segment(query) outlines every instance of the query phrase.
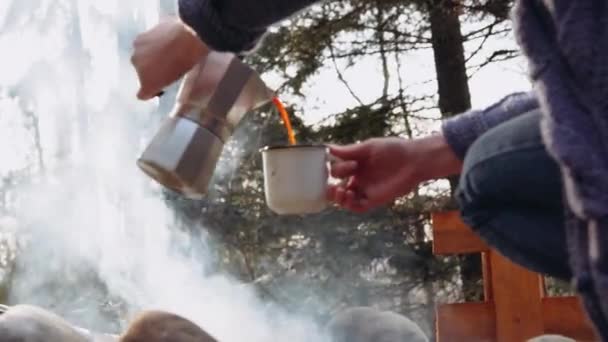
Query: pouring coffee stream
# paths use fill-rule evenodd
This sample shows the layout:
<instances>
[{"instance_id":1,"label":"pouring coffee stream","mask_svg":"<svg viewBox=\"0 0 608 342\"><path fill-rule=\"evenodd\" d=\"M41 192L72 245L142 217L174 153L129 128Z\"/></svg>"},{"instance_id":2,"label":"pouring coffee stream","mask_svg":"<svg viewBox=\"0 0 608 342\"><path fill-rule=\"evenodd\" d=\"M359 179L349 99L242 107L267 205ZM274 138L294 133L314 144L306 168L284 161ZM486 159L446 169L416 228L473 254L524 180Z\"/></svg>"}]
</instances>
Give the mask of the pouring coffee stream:
<instances>
[{"instance_id":1,"label":"pouring coffee stream","mask_svg":"<svg viewBox=\"0 0 608 342\"><path fill-rule=\"evenodd\" d=\"M295 134L291 125L291 124L288 113L283 104L278 97L274 97L272 100L274 104L279 112L284 123L287 133L290 145L296 145L296 141Z\"/></svg>"},{"instance_id":2,"label":"pouring coffee stream","mask_svg":"<svg viewBox=\"0 0 608 342\"><path fill-rule=\"evenodd\" d=\"M204 55L196 66L186 74L181 84L174 107L136 163L143 172L162 185L190 199L201 199L207 191L209 183L213 175L224 145L233 133L235 128L246 114L272 101L278 109L287 130L290 144L295 144L295 138L287 112L281 102L262 80L259 74L245 64L234 54L209 51Z\"/></svg>"}]
</instances>

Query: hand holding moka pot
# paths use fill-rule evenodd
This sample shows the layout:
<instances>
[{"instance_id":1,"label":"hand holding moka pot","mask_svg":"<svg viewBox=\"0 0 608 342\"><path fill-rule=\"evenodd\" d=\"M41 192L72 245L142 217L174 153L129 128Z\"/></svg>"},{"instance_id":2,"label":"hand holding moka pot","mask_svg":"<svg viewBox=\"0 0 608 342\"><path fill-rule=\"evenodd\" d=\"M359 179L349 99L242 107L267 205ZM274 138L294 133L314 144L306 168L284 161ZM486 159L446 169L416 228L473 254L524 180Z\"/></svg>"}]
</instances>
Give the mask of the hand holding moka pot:
<instances>
[{"instance_id":1,"label":"hand holding moka pot","mask_svg":"<svg viewBox=\"0 0 608 342\"><path fill-rule=\"evenodd\" d=\"M274 94L265 84L258 74L233 54L211 51L206 53L195 67L187 73L180 87L174 108L137 162L138 166L149 176L164 186L190 199L201 199L207 191L209 182L213 175L224 145L231 136L236 126L247 113L272 100Z\"/></svg>"}]
</instances>

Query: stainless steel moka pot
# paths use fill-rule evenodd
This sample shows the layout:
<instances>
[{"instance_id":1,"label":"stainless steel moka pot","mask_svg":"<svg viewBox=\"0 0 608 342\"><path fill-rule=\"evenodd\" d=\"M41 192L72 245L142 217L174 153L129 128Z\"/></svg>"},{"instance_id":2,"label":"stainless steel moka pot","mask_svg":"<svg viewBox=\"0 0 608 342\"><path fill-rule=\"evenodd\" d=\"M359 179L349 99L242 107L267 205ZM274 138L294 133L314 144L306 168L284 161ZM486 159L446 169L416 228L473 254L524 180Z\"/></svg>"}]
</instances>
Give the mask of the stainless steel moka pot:
<instances>
[{"instance_id":1,"label":"stainless steel moka pot","mask_svg":"<svg viewBox=\"0 0 608 342\"><path fill-rule=\"evenodd\" d=\"M136 163L146 174L164 186L190 199L201 199L206 192L224 145L231 136L236 126L246 114L272 100L274 93L267 87L258 74L233 54L209 51L193 69L186 74L182 82L172 111Z\"/></svg>"}]
</instances>

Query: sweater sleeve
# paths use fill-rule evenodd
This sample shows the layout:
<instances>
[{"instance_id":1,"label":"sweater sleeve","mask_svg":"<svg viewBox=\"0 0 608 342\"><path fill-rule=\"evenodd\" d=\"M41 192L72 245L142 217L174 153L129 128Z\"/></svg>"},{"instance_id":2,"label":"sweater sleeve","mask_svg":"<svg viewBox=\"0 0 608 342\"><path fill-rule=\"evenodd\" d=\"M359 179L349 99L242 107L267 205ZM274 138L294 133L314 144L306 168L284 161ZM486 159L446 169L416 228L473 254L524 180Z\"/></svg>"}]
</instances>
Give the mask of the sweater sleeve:
<instances>
[{"instance_id":1,"label":"sweater sleeve","mask_svg":"<svg viewBox=\"0 0 608 342\"><path fill-rule=\"evenodd\" d=\"M463 160L469 147L474 143L477 138L490 129L510 119L540 107L534 92L526 92L524 93L514 93L504 98L498 102L487 108L482 110L472 110L445 120L442 125L442 130L447 142L460 159Z\"/></svg>"},{"instance_id":2,"label":"sweater sleeve","mask_svg":"<svg viewBox=\"0 0 608 342\"><path fill-rule=\"evenodd\" d=\"M280 21L313 4L319 0L256 0L252 1L242 0L178 0L179 14L182 21L192 28L205 43L215 50L238 53L250 50L254 48L266 32L269 26Z\"/></svg>"}]
</instances>

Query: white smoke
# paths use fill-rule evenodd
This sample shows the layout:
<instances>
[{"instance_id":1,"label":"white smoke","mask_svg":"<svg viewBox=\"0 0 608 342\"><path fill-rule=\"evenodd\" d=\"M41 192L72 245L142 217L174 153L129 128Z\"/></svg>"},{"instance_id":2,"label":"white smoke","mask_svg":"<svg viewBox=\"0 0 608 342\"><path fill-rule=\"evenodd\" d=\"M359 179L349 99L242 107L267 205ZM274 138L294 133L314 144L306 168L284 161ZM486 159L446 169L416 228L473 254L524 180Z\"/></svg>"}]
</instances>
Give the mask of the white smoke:
<instances>
[{"instance_id":1,"label":"white smoke","mask_svg":"<svg viewBox=\"0 0 608 342\"><path fill-rule=\"evenodd\" d=\"M191 319L222 341L323 341L313 320L289 315L259 300L251 289L225 275L213 273L210 264L211 248L208 244L202 226L194 244L190 235L179 232L179 223L162 201L159 188L136 168L135 160L156 129L165 113L158 110L158 104L138 102L135 98L137 80L129 62L131 42L135 35L156 22L163 11L174 8L171 1L133 0L5 0L0 3L0 87L4 101L19 101L21 108L30 108L39 118L41 154L40 177L17 188L14 211L18 235L24 244L17 257L17 265L11 286L11 302L36 304L52 310L85 328L117 333L133 313L141 309L165 309ZM0 119L23 116L24 112L14 106L0 106ZM126 307L114 307L125 300Z\"/></svg>"}]
</instances>

